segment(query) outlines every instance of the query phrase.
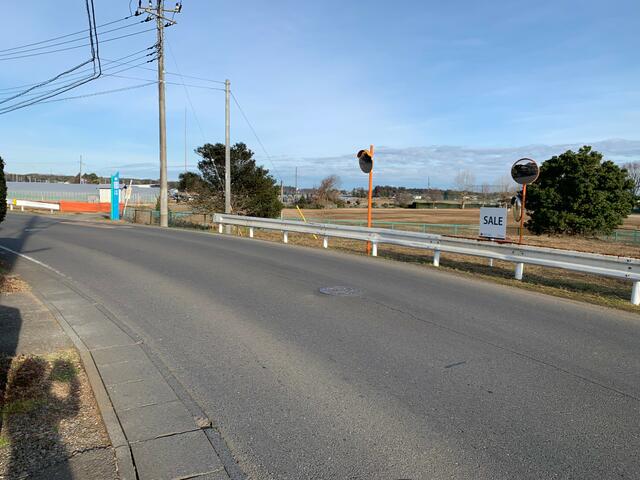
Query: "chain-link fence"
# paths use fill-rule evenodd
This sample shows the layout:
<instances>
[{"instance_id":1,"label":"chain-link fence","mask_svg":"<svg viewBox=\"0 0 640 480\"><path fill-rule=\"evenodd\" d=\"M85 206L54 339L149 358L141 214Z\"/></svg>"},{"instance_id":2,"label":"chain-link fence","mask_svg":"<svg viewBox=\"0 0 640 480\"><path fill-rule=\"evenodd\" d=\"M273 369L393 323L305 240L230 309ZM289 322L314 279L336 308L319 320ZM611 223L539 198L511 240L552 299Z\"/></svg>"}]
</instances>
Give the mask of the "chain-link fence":
<instances>
[{"instance_id":1,"label":"chain-link fence","mask_svg":"<svg viewBox=\"0 0 640 480\"><path fill-rule=\"evenodd\" d=\"M467 224L438 224L411 222L389 221L380 221L374 220L371 225L376 228L386 228L394 230L399 230L467 237L478 237L479 225ZM169 211L169 225L175 227L203 229L210 229L214 226L213 214L209 214L190 212L173 212ZM155 210L134 208L128 208L125 213L124 219L133 223L152 225L159 225L159 211ZM617 229L612 234L599 236L603 240L613 242L640 244L640 229ZM363 226L367 225L367 220L347 219L315 218L307 218L307 222ZM519 235L519 227L510 225L507 229L508 236L515 237ZM284 220L301 220L295 217L285 217Z\"/></svg>"},{"instance_id":2,"label":"chain-link fence","mask_svg":"<svg viewBox=\"0 0 640 480\"><path fill-rule=\"evenodd\" d=\"M96 203L100 202L98 193L82 192L46 191L31 191L13 190L9 189L7 193L7 198L19 200L42 201L46 202L67 201L72 201L92 203ZM129 205L144 205L155 204L157 200L157 195L153 192L137 192L133 191L129 200Z\"/></svg>"}]
</instances>

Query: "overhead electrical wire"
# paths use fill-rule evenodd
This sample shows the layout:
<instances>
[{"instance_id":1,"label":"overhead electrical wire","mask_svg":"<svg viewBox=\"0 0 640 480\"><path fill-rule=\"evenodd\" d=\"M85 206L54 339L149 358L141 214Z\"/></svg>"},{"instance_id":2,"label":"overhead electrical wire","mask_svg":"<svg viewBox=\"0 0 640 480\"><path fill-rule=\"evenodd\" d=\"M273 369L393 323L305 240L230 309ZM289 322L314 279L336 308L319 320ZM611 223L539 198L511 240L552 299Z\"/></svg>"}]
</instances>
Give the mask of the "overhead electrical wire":
<instances>
[{"instance_id":1,"label":"overhead electrical wire","mask_svg":"<svg viewBox=\"0 0 640 480\"><path fill-rule=\"evenodd\" d=\"M105 77L126 78L140 80L151 81L147 79L134 78L115 75L119 73L125 72L134 68L139 65L144 65L153 62L157 60L154 56L154 58L141 62L137 65L133 65L123 68L119 65L115 65L108 67L102 69L102 73L101 78ZM38 95L44 95L55 91L55 89L44 92L34 92L23 95L25 97L30 97ZM119 69L112 73L104 73L114 69ZM7 100L0 100L0 104L5 103ZM131 61L137 61L141 59L135 59ZM66 82L59 82L62 83L68 83ZM56 83L50 85L56 85ZM152 54L155 55L155 52Z\"/></svg>"},{"instance_id":2,"label":"overhead electrical wire","mask_svg":"<svg viewBox=\"0 0 640 480\"><path fill-rule=\"evenodd\" d=\"M41 41L10 48L0 50L0 54L1 53L13 50L21 49L32 46L39 45L60 39L89 32L92 29L85 29L79 31ZM127 20L135 15L131 15L126 17L116 20L99 25L95 27L96 29L111 25L119 22Z\"/></svg>"},{"instance_id":3,"label":"overhead electrical wire","mask_svg":"<svg viewBox=\"0 0 640 480\"><path fill-rule=\"evenodd\" d=\"M76 38L78 39L68 40L61 42L55 43L33 48L17 51L13 51L9 53L4 53L0 52L0 58L7 56L14 55L19 55L25 53L46 49L58 46L87 40L84 38ZM145 23L147 20L142 20L137 22L116 28L104 31L99 32L101 35L133 27L141 23ZM79 45L78 47L86 46L84 45Z\"/></svg>"},{"instance_id":4,"label":"overhead electrical wire","mask_svg":"<svg viewBox=\"0 0 640 480\"><path fill-rule=\"evenodd\" d=\"M42 52L25 55L9 57L1 57L0 61L5 61L32 57L44 55L48 55L53 53L57 53L85 47L91 45L91 43L85 44L58 49ZM129 34L110 38L100 41L101 43L105 43L146 33L151 31L155 31L156 27Z\"/></svg>"},{"instance_id":5,"label":"overhead electrical wire","mask_svg":"<svg viewBox=\"0 0 640 480\"><path fill-rule=\"evenodd\" d=\"M102 91L94 92L88 94L66 97L62 97L45 101L39 102L43 104L47 103L51 103L84 98L109 94L121 92L129 90L137 89L153 85L158 83L156 82L149 82L147 83L139 84L120 88Z\"/></svg>"},{"instance_id":6,"label":"overhead electrical wire","mask_svg":"<svg viewBox=\"0 0 640 480\"><path fill-rule=\"evenodd\" d=\"M33 105L44 100L48 99L82 85L99 77L102 73L99 54L99 42L95 18L95 13L94 0L85 0L85 4L88 20L89 28L83 31L89 33L89 44L84 46L90 46L91 58L59 74L48 80L38 84L1 102L0 104L26 95L37 88L45 86L52 83L68 74L78 70L90 63L92 64L92 74L57 88L53 91L44 92L35 98L29 99L0 108L0 115Z\"/></svg>"},{"instance_id":7,"label":"overhead electrical wire","mask_svg":"<svg viewBox=\"0 0 640 480\"><path fill-rule=\"evenodd\" d=\"M180 77L197 80L220 84L224 85L226 83L223 81L210 79L197 76L193 76L169 71L164 71L165 75L179 76ZM138 67L139 69L151 71L157 71L154 69L142 67ZM101 59L107 63L111 62L115 62L115 60L110 60L106 58ZM165 43L169 44L168 43L165 39Z\"/></svg>"},{"instance_id":8,"label":"overhead electrical wire","mask_svg":"<svg viewBox=\"0 0 640 480\"><path fill-rule=\"evenodd\" d=\"M105 67L101 70L105 71L116 68L120 65L125 65L129 64L133 61L138 60L136 59L126 62L120 62L126 59L140 54L146 52L155 48L155 45L138 51L122 57L118 59L119 65L115 65L109 67ZM12 87L0 88L0 95L4 92L8 92L16 90L20 90L40 84L38 83L32 83L30 84L25 84ZM84 70L80 70L72 75L80 75L86 72L92 71L92 68ZM114 63L113 61L105 60L104 58L100 60L105 63ZM141 58L145 56L155 55L155 52L149 54L143 55Z\"/></svg>"},{"instance_id":9,"label":"overhead electrical wire","mask_svg":"<svg viewBox=\"0 0 640 480\"><path fill-rule=\"evenodd\" d=\"M205 86L189 84L168 81L164 81L165 84L170 85L182 86L185 87L198 88L210 90L224 91L226 90L222 88ZM104 74L103 76L126 79L134 80L147 81L155 81L157 84L157 81L144 78L127 76L117 75L118 72L110 74ZM136 68L136 66L133 66L129 68Z\"/></svg>"},{"instance_id":10,"label":"overhead electrical wire","mask_svg":"<svg viewBox=\"0 0 640 480\"><path fill-rule=\"evenodd\" d=\"M169 43L165 42L167 45L169 53L175 66L177 71L178 71L177 75L180 77L184 91L186 97L190 106L193 115L200 132L202 138L203 144L207 143L201 123L195 109L188 89L184 81L184 76L180 73L180 69L176 59ZM215 171L222 190L224 190L225 186L214 161L212 165Z\"/></svg>"},{"instance_id":11,"label":"overhead electrical wire","mask_svg":"<svg viewBox=\"0 0 640 480\"><path fill-rule=\"evenodd\" d=\"M93 73L79 81L73 86L78 86L99 76L102 72L99 58L97 30L92 31L89 36L92 56L91 59L84 62L73 68L61 73L50 79L35 85L21 92L0 101L0 105L20 97L24 96L40 87L54 83L58 79L90 63L93 63ZM86 8L90 27L95 24L95 12L92 0L90 8L88 0L86 2ZM25 103L23 102L13 106L19 106ZM96 67L96 59L97 61L97 70ZM46 93L53 93L51 91Z\"/></svg>"},{"instance_id":12,"label":"overhead electrical wire","mask_svg":"<svg viewBox=\"0 0 640 480\"><path fill-rule=\"evenodd\" d=\"M269 160L275 172L278 177L283 178L276 167L271 157L267 151L264 145L253 126L246 115L239 103L233 91L230 91L232 97L242 116L252 132L263 151Z\"/></svg>"}]
</instances>

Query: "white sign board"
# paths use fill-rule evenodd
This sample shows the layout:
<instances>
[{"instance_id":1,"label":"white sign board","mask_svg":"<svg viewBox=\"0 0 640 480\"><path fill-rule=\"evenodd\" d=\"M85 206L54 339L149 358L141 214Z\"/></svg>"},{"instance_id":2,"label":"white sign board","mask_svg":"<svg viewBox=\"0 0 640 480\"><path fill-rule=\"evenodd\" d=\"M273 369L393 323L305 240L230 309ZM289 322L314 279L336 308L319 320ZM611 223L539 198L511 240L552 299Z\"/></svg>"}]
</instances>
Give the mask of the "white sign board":
<instances>
[{"instance_id":1,"label":"white sign board","mask_svg":"<svg viewBox=\"0 0 640 480\"><path fill-rule=\"evenodd\" d=\"M479 234L481 237L502 239L506 239L507 213L507 208L498 208L482 207L480 210L480 223Z\"/></svg>"}]
</instances>

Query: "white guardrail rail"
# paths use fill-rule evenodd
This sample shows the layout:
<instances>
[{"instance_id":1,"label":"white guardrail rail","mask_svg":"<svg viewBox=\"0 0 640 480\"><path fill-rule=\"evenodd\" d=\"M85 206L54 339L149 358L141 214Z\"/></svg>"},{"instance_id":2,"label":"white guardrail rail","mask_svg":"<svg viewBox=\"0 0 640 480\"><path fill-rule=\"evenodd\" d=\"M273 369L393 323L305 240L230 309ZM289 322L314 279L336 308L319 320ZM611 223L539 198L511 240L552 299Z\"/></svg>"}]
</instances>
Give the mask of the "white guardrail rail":
<instances>
[{"instance_id":1,"label":"white guardrail rail","mask_svg":"<svg viewBox=\"0 0 640 480\"><path fill-rule=\"evenodd\" d=\"M60 210L60 205L57 203L51 203L34 201L24 200L11 199L7 199L6 202L9 206L12 211L16 206L21 208L21 211L24 211L24 208L41 209L45 209L51 212L58 210Z\"/></svg>"},{"instance_id":2,"label":"white guardrail rail","mask_svg":"<svg viewBox=\"0 0 640 480\"><path fill-rule=\"evenodd\" d=\"M631 300L634 305L640 305L640 259L556 249L460 238L414 232L376 228L315 223L307 223L299 221L271 219L221 214L216 214L213 219L222 234L224 225L246 226L252 239L255 228L282 231L284 244L288 242L288 232L302 233L323 236L323 247L328 249L328 239L332 237L372 242L372 255L377 257L377 246L382 243L430 250L434 252L433 265L439 266L441 252L445 252L501 260L515 263L515 279L522 280L525 263L629 280L633 282Z\"/></svg>"}]
</instances>

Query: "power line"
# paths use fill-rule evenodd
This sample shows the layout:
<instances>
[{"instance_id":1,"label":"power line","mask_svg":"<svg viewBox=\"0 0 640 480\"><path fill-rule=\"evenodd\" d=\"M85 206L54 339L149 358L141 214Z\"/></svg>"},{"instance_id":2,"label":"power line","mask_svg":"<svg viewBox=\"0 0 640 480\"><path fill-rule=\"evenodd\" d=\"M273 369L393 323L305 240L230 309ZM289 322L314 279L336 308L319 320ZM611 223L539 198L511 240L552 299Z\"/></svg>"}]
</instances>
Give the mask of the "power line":
<instances>
[{"instance_id":1,"label":"power line","mask_svg":"<svg viewBox=\"0 0 640 480\"><path fill-rule=\"evenodd\" d=\"M131 59L130 61L121 63L117 65L113 65L102 68L102 76L110 76L104 73L105 72L120 68L123 66L129 65L133 62L137 62L149 56L155 55L157 53L154 52ZM86 70L81 70L73 74L67 76L67 80L60 81L56 82L46 83L47 86L59 85L68 83L68 80L74 80L80 77L87 77L86 72L91 71L91 69ZM133 66L119 70L113 73L119 73L135 68L140 65L144 65L155 60L155 58L145 61ZM25 91L22 96L30 96L40 94L40 92L28 93ZM36 87L45 86L42 82L39 84L32 84L27 86L35 87L28 90L32 90ZM14 93L11 91L1 92L0 93L10 94ZM10 90L16 90L16 88L14 88ZM0 104L4 102L0 100ZM146 48L143 52L147 50Z\"/></svg>"},{"instance_id":2,"label":"power line","mask_svg":"<svg viewBox=\"0 0 640 480\"><path fill-rule=\"evenodd\" d=\"M120 61L126 59L155 48L154 46L137 51L125 56L118 59L120 65L126 65L131 63L131 61L136 61L136 58L128 62L124 62L120 63ZM37 85L42 82L26 84L12 87L0 88L0 92L7 92L16 90L20 90ZM84 71L80 70L73 75L79 75L85 72L92 71L92 69L90 68ZM114 68L118 68L119 65L103 68L103 72ZM101 62L114 63L113 61L110 61L103 58ZM156 53L154 53L142 56L152 55Z\"/></svg>"},{"instance_id":3,"label":"power line","mask_svg":"<svg viewBox=\"0 0 640 480\"><path fill-rule=\"evenodd\" d=\"M90 29L85 29L80 31L60 36L37 42L16 47L9 48L0 50L0 53L13 50L16 50L49 42L68 37L85 33L90 31ZM95 27L96 29L123 21L133 17L132 15L126 17L99 25Z\"/></svg>"},{"instance_id":4,"label":"power line","mask_svg":"<svg viewBox=\"0 0 640 480\"><path fill-rule=\"evenodd\" d=\"M225 82L224 81L214 80L206 78L178 73L175 72L165 71L165 75L170 75L177 76L190 79L205 81L213 83L223 84L224 86ZM155 69L150 68L138 67L139 69L151 71L155 72ZM102 59L106 62L115 62L114 60L110 60L105 58Z\"/></svg>"},{"instance_id":5,"label":"power line","mask_svg":"<svg viewBox=\"0 0 640 480\"><path fill-rule=\"evenodd\" d=\"M99 77L102 73L99 55L99 41L96 26L95 15L94 0L85 0L85 4L89 27L89 44L91 52L91 59L80 64L44 82L10 98L0 103L5 103L10 100L14 99L26 94L34 89L54 82L55 80L81 68L89 63L93 63L93 73L92 75L45 93L34 99L26 100L0 109L0 114L5 114L34 104L65 92L84 84Z\"/></svg>"},{"instance_id":6,"label":"power line","mask_svg":"<svg viewBox=\"0 0 640 480\"><path fill-rule=\"evenodd\" d=\"M244 112L237 99L234 93L231 91L231 95L242 116L251 130L256 139L261 147L263 151L269 160L275 172L281 179L283 178L276 167L272 159L254 128Z\"/></svg>"},{"instance_id":7,"label":"power line","mask_svg":"<svg viewBox=\"0 0 640 480\"><path fill-rule=\"evenodd\" d=\"M172 51L170 44L166 42L171 56L179 76L181 80L184 91L192 112L197 124L200 131L203 142L203 144L206 143L206 138L201 124L196 112L188 89L184 81L184 76L180 74L180 69L176 59ZM224 192L225 186L219 173L217 167L212 160L212 164L216 172L216 176Z\"/></svg>"},{"instance_id":8,"label":"power line","mask_svg":"<svg viewBox=\"0 0 640 480\"><path fill-rule=\"evenodd\" d=\"M197 85L180 83L176 82L169 82L165 81L164 83L168 85L174 85L187 87L207 89L210 90L225 91L225 89L223 88L212 87ZM145 78L125 76L119 75L113 73L111 74L106 74L102 75L105 76L125 79L145 81L146 80L151 81ZM133 66L129 68L136 68L136 66Z\"/></svg>"},{"instance_id":9,"label":"power line","mask_svg":"<svg viewBox=\"0 0 640 480\"><path fill-rule=\"evenodd\" d=\"M158 84L154 81L136 85L114 89L102 91L95 92L87 94L67 97L64 97L38 102L42 104L58 102L62 101L79 99L92 97L104 95L112 93L116 93L130 90L142 88L148 86Z\"/></svg>"},{"instance_id":10,"label":"power line","mask_svg":"<svg viewBox=\"0 0 640 480\"><path fill-rule=\"evenodd\" d=\"M46 45L29 49L22 50L18 51L13 51L9 53L0 53L0 58L10 55L16 55L45 49L57 46L73 43L87 40L84 38L79 38L75 39ZM141 21L127 25L104 31L98 33L103 34L110 33L116 31L117 31L135 26L141 23L145 23L147 20L141 20Z\"/></svg>"},{"instance_id":11,"label":"power line","mask_svg":"<svg viewBox=\"0 0 640 480\"><path fill-rule=\"evenodd\" d=\"M14 60L17 59L27 58L61 52L71 50L88 46L92 45L90 43L81 45L52 50L44 52L36 53L25 55L2 58L0 58L0 61ZM129 34L106 39L107 40L101 40L101 43L105 43L130 37L138 35L155 30L155 28L152 28Z\"/></svg>"},{"instance_id":12,"label":"power line","mask_svg":"<svg viewBox=\"0 0 640 480\"><path fill-rule=\"evenodd\" d=\"M104 68L102 73L101 78L108 77L120 78L140 80L145 81L151 81L147 79L136 78L117 75L119 73L124 72L136 67L137 65L130 66L125 68L122 68L111 74L103 72L115 68L121 68L117 65L113 65L115 66ZM36 92L23 95L25 97L30 97L40 95L45 95L56 91L56 89L43 92ZM152 59L142 62L138 65L142 65L153 62L157 58L152 58ZM0 101L0 104L4 103L8 100ZM62 83L67 83L65 82L59 82Z\"/></svg>"}]
</instances>

